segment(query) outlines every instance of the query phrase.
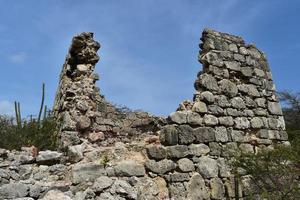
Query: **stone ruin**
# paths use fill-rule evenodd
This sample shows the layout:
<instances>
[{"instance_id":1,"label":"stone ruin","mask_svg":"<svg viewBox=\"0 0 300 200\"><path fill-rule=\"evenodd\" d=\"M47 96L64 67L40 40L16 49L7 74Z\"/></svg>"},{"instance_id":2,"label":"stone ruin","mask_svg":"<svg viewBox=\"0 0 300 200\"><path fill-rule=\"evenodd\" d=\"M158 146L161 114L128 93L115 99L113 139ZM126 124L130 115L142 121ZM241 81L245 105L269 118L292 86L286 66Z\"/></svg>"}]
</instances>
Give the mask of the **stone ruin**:
<instances>
[{"instance_id":1,"label":"stone ruin","mask_svg":"<svg viewBox=\"0 0 300 200\"><path fill-rule=\"evenodd\" d=\"M21 152L0 150L0 199L13 199L23 197L27 199L65 199L84 200L88 199L103 200L123 200L127 199L150 200L172 199L177 200L205 200L246 199L252 189L249 175L242 174L241 182L236 178L228 163L231 158L244 152L256 153L263 149L273 149L275 144L289 144L281 109L265 54L252 45L245 44L244 40L240 37L205 29L202 34L199 59L204 69L198 73L194 86L196 90L192 101L185 101L180 104L176 112L171 113L167 119L156 117L144 112L123 111L107 101L101 94L95 84L99 76L93 72L98 59L97 50L101 47L93 38L93 33L83 33L74 37L61 73L59 85L54 104L53 113L59 123L58 132L61 152L51 151L41 151L36 157L25 149Z\"/></svg>"}]
</instances>

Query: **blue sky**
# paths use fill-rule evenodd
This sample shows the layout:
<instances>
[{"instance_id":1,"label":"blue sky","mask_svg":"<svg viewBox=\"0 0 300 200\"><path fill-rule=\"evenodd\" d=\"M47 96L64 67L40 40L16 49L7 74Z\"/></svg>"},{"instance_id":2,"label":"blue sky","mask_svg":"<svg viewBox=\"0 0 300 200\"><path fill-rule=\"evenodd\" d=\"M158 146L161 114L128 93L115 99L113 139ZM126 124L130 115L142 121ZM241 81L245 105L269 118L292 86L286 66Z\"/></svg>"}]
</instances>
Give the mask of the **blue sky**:
<instances>
[{"instance_id":1,"label":"blue sky","mask_svg":"<svg viewBox=\"0 0 300 200\"><path fill-rule=\"evenodd\" d=\"M185 99L191 99L194 90L193 85L196 75L202 68L197 59L199 41L203 28L208 27L221 31L242 36L248 43L254 43L267 54L273 74L274 80L278 90L300 91L300 71L298 58L300 50L300 28L299 24L300 16L300 1L272 0L267 1L257 0L159 0L91 0L87 1L71 0L50 0L46 1L30 0L20 0L8 1L0 0L0 65L1 69L0 78L0 114L13 114L13 100L21 101L23 115L36 114L39 108L42 82L46 83L46 102L48 106L52 106L53 101L58 82L58 77L73 35L86 31L94 32L96 40L100 42L102 47L99 51L101 59L96 68L101 79L97 84L107 99L117 104L125 105L133 109L142 109L158 115L166 115L175 110L180 102Z\"/></svg>"}]
</instances>

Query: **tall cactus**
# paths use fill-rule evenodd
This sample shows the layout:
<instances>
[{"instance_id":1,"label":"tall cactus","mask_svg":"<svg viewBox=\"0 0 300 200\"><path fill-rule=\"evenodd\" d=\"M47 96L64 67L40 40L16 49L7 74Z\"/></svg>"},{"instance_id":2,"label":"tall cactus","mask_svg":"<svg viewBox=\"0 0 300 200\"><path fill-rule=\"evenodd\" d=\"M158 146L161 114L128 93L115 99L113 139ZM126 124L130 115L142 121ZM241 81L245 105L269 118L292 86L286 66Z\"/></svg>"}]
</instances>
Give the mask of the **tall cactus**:
<instances>
[{"instance_id":1,"label":"tall cactus","mask_svg":"<svg viewBox=\"0 0 300 200\"><path fill-rule=\"evenodd\" d=\"M15 107L15 112L17 125L20 129L22 125L21 111L20 107L20 103L15 101L14 103Z\"/></svg>"},{"instance_id":2,"label":"tall cactus","mask_svg":"<svg viewBox=\"0 0 300 200\"><path fill-rule=\"evenodd\" d=\"M44 104L45 90L45 85L43 82L42 89L42 99L39 113L38 118L38 123L40 126L40 120L42 115Z\"/></svg>"}]
</instances>

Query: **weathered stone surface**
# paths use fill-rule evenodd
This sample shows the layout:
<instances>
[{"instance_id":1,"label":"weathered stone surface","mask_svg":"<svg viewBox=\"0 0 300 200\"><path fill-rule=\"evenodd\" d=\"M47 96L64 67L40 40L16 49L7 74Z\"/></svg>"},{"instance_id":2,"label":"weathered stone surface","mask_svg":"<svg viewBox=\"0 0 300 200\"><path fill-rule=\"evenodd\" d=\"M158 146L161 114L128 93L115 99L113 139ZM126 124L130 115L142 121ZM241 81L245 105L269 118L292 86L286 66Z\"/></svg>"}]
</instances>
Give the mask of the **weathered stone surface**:
<instances>
[{"instance_id":1,"label":"weathered stone surface","mask_svg":"<svg viewBox=\"0 0 300 200\"><path fill-rule=\"evenodd\" d=\"M204 117L203 120L204 118L204 123L209 126L217 125L218 123L218 118L213 115L207 114L206 113Z\"/></svg>"},{"instance_id":2,"label":"weathered stone surface","mask_svg":"<svg viewBox=\"0 0 300 200\"><path fill-rule=\"evenodd\" d=\"M220 117L218 118L219 122L220 125L229 126L233 126L234 124L233 117L229 116L224 116L226 117Z\"/></svg>"},{"instance_id":3,"label":"weathered stone surface","mask_svg":"<svg viewBox=\"0 0 300 200\"><path fill-rule=\"evenodd\" d=\"M254 128L261 128L265 125L264 124L261 118L257 117L253 117L255 118L252 118L250 122L251 122L251 127Z\"/></svg>"},{"instance_id":4,"label":"weathered stone surface","mask_svg":"<svg viewBox=\"0 0 300 200\"><path fill-rule=\"evenodd\" d=\"M195 139L194 135L193 134L193 129L188 125L180 125L178 128L178 134L179 140L179 144L188 144L192 143Z\"/></svg>"},{"instance_id":5,"label":"weathered stone surface","mask_svg":"<svg viewBox=\"0 0 300 200\"><path fill-rule=\"evenodd\" d=\"M195 167L193 162L187 158L183 158L179 160L178 159L178 163L177 161L179 169L183 172L189 172L194 171Z\"/></svg>"},{"instance_id":6,"label":"weathered stone surface","mask_svg":"<svg viewBox=\"0 0 300 200\"><path fill-rule=\"evenodd\" d=\"M209 157L205 156L199 158L199 163L197 165L197 172L199 172L204 178L208 178L217 177L218 175L218 166L217 161Z\"/></svg>"},{"instance_id":7,"label":"weathered stone surface","mask_svg":"<svg viewBox=\"0 0 300 200\"><path fill-rule=\"evenodd\" d=\"M222 180L219 178L213 178L210 180L211 194L212 199L224 199L225 195L225 190Z\"/></svg>"},{"instance_id":8,"label":"weathered stone surface","mask_svg":"<svg viewBox=\"0 0 300 200\"><path fill-rule=\"evenodd\" d=\"M219 89L218 86L216 79L212 76L208 74L201 74L199 78L199 81L201 85L205 88L209 90L216 91Z\"/></svg>"},{"instance_id":9,"label":"weathered stone surface","mask_svg":"<svg viewBox=\"0 0 300 200\"><path fill-rule=\"evenodd\" d=\"M38 157L37 155L36 161L40 164L45 164L49 165L58 163L62 157L62 153L61 153L54 151L47 150L45 151L40 151Z\"/></svg>"},{"instance_id":10,"label":"weathered stone surface","mask_svg":"<svg viewBox=\"0 0 300 200\"><path fill-rule=\"evenodd\" d=\"M188 146L189 150L189 154L196 156L200 156L208 154L210 152L210 148L207 145L203 144L192 144Z\"/></svg>"},{"instance_id":11,"label":"weathered stone surface","mask_svg":"<svg viewBox=\"0 0 300 200\"><path fill-rule=\"evenodd\" d=\"M215 141L215 130L213 128L207 127L201 127L194 129L194 133L195 139L196 142L201 143Z\"/></svg>"},{"instance_id":12,"label":"weathered stone surface","mask_svg":"<svg viewBox=\"0 0 300 200\"><path fill-rule=\"evenodd\" d=\"M164 127L163 128L160 133L160 140L162 144L167 145L173 145L178 144L178 132L175 126L171 125L168 125Z\"/></svg>"},{"instance_id":13,"label":"weathered stone surface","mask_svg":"<svg viewBox=\"0 0 300 200\"><path fill-rule=\"evenodd\" d=\"M193 174L193 175L188 183L187 188L187 199L194 200L199 200L208 199L210 196L209 192L206 186L205 187L205 182L201 175L197 173Z\"/></svg>"},{"instance_id":14,"label":"weathered stone surface","mask_svg":"<svg viewBox=\"0 0 300 200\"><path fill-rule=\"evenodd\" d=\"M167 149L167 156L170 158L181 158L187 156L189 152L188 149L188 147L184 145L176 145L174 146L168 146Z\"/></svg>"},{"instance_id":15,"label":"weathered stone surface","mask_svg":"<svg viewBox=\"0 0 300 200\"><path fill-rule=\"evenodd\" d=\"M217 142L227 142L228 140L228 135L227 130L226 128L221 126L222 127L216 127L215 136Z\"/></svg>"},{"instance_id":16,"label":"weathered stone surface","mask_svg":"<svg viewBox=\"0 0 300 200\"><path fill-rule=\"evenodd\" d=\"M116 180L111 188L111 193L115 193L123 195L130 199L136 199L137 197L137 193L136 189L135 189L127 182L123 180Z\"/></svg>"},{"instance_id":17,"label":"weathered stone surface","mask_svg":"<svg viewBox=\"0 0 300 200\"><path fill-rule=\"evenodd\" d=\"M12 199L24 197L29 193L29 187L27 185L20 183L9 183L11 184L6 184L1 186L0 189L0 199Z\"/></svg>"},{"instance_id":18,"label":"weathered stone surface","mask_svg":"<svg viewBox=\"0 0 300 200\"><path fill-rule=\"evenodd\" d=\"M188 111L187 118L187 123L191 125L202 125L203 123L203 118L199 115L201 114L195 113L197 112Z\"/></svg>"},{"instance_id":19,"label":"weathered stone surface","mask_svg":"<svg viewBox=\"0 0 300 200\"><path fill-rule=\"evenodd\" d=\"M187 112L185 111L178 111L171 113L169 117L169 119L173 122L178 124L182 124L187 123Z\"/></svg>"},{"instance_id":20,"label":"weathered stone surface","mask_svg":"<svg viewBox=\"0 0 300 200\"><path fill-rule=\"evenodd\" d=\"M100 177L96 179L92 187L93 191L97 193L99 193L103 191L105 189L109 187L113 184L114 181L110 178L106 176L100 176Z\"/></svg>"},{"instance_id":21,"label":"weathered stone surface","mask_svg":"<svg viewBox=\"0 0 300 200\"><path fill-rule=\"evenodd\" d=\"M76 125L79 130L84 130L88 129L91 125L91 121L89 117L85 116L80 116L77 121Z\"/></svg>"},{"instance_id":22,"label":"weathered stone surface","mask_svg":"<svg viewBox=\"0 0 300 200\"><path fill-rule=\"evenodd\" d=\"M146 161L145 166L147 169L155 173L160 174L165 174L167 172L171 171L176 168L176 164L171 160L164 159L164 160L159 161L157 162L153 160L150 160Z\"/></svg>"},{"instance_id":23,"label":"weathered stone surface","mask_svg":"<svg viewBox=\"0 0 300 200\"><path fill-rule=\"evenodd\" d=\"M95 181L98 177L102 175L106 175L106 170L105 172L104 166L97 164L91 163L87 163L85 164L77 164L73 167L72 172L72 182L76 184L79 183L90 181Z\"/></svg>"},{"instance_id":24,"label":"weathered stone surface","mask_svg":"<svg viewBox=\"0 0 300 200\"><path fill-rule=\"evenodd\" d=\"M231 104L233 108L242 109L244 109L246 107L244 102L242 98L240 97L235 97L231 99Z\"/></svg>"},{"instance_id":25,"label":"weathered stone surface","mask_svg":"<svg viewBox=\"0 0 300 200\"><path fill-rule=\"evenodd\" d=\"M268 110L271 114L278 115L282 115L282 112L280 104L276 102L268 102Z\"/></svg>"},{"instance_id":26,"label":"weathered stone surface","mask_svg":"<svg viewBox=\"0 0 300 200\"><path fill-rule=\"evenodd\" d=\"M119 162L115 168L115 173L119 176L144 176L145 174L145 170L143 165L139 164L132 160L126 160L126 161Z\"/></svg>"},{"instance_id":27,"label":"weathered stone surface","mask_svg":"<svg viewBox=\"0 0 300 200\"><path fill-rule=\"evenodd\" d=\"M192 111L200 113L207 113L207 107L205 103L200 101L196 101L198 102L195 102L192 108Z\"/></svg>"},{"instance_id":28,"label":"weathered stone surface","mask_svg":"<svg viewBox=\"0 0 300 200\"><path fill-rule=\"evenodd\" d=\"M235 128L240 129L246 129L250 127L250 123L248 119L245 117L238 117L234 119L235 127Z\"/></svg>"},{"instance_id":29,"label":"weathered stone surface","mask_svg":"<svg viewBox=\"0 0 300 200\"><path fill-rule=\"evenodd\" d=\"M160 160L166 158L167 156L166 148L162 147L164 146L156 145L148 145L147 148L147 152L149 157L152 158L156 160Z\"/></svg>"},{"instance_id":30,"label":"weathered stone surface","mask_svg":"<svg viewBox=\"0 0 300 200\"><path fill-rule=\"evenodd\" d=\"M56 199L63 200L72 200L72 198L68 196L59 190L50 190L50 192L49 190L41 200L58 200Z\"/></svg>"},{"instance_id":31,"label":"weathered stone surface","mask_svg":"<svg viewBox=\"0 0 300 200\"><path fill-rule=\"evenodd\" d=\"M209 91L206 91L202 92L200 96L201 100L203 100L205 102L209 103L213 103L215 99L214 95L210 92Z\"/></svg>"},{"instance_id":32,"label":"weathered stone surface","mask_svg":"<svg viewBox=\"0 0 300 200\"><path fill-rule=\"evenodd\" d=\"M238 91L237 87L234 83L227 79L222 79L224 80L219 81L219 86L221 91L225 93L227 95L231 97L233 97L237 95Z\"/></svg>"}]
</instances>

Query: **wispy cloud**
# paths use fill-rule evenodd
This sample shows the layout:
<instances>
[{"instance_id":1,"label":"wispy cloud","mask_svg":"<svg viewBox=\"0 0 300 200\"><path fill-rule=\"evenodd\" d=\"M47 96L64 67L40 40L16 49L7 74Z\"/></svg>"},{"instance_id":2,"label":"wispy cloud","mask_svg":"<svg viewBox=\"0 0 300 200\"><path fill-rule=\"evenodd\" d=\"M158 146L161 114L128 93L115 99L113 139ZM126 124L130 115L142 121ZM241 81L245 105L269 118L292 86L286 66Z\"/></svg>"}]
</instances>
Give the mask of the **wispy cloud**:
<instances>
[{"instance_id":1,"label":"wispy cloud","mask_svg":"<svg viewBox=\"0 0 300 200\"><path fill-rule=\"evenodd\" d=\"M13 103L10 102L6 100L0 100L0 114L5 115L13 115Z\"/></svg>"},{"instance_id":2,"label":"wispy cloud","mask_svg":"<svg viewBox=\"0 0 300 200\"><path fill-rule=\"evenodd\" d=\"M10 56L9 59L12 63L19 64L21 64L25 62L28 56L25 52L20 52L16 53Z\"/></svg>"}]
</instances>

